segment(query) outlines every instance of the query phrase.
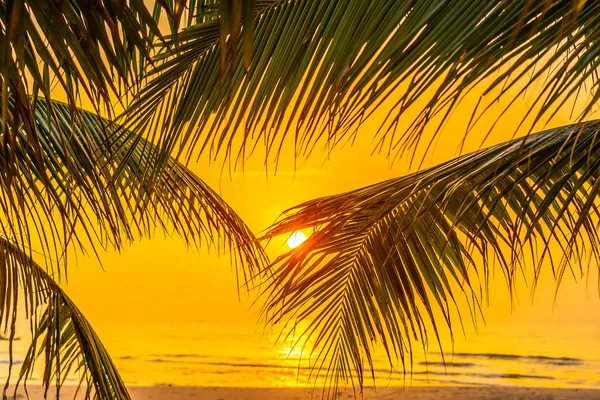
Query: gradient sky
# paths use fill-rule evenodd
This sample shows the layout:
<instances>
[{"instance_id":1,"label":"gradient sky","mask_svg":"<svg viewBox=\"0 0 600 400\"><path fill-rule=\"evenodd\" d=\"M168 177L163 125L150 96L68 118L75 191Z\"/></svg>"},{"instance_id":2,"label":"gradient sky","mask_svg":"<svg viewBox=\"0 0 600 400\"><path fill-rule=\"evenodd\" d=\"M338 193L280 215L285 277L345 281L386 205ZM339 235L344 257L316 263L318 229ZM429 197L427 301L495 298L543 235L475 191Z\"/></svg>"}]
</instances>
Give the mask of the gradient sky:
<instances>
[{"instance_id":1,"label":"gradient sky","mask_svg":"<svg viewBox=\"0 0 600 400\"><path fill-rule=\"evenodd\" d=\"M139 324L158 323L235 322L255 323L258 307L251 307L255 294L243 294L238 301L235 277L227 257L188 250L181 239L159 236L139 241L119 254L112 252L101 253L104 272L94 259L79 257L77 264L71 266L67 291L101 334L105 325L123 323ZM264 174L261 155L254 156L246 165L244 173L221 174L220 162L209 165L205 158L191 165L192 170L218 190L256 233L265 228L286 208L312 198L347 191L413 171L405 159L394 165L383 155L370 155L374 145L372 137L387 112L391 99L361 127L355 145L334 149L329 158L317 153L295 171L292 157L289 152L282 157L282 163L276 176ZM553 303L555 286L547 269L538 287L532 304L530 290L521 283L516 306L513 311L501 276L491 287L491 305L485 311L488 324L527 319L568 323L577 321L600 320L600 302L597 287L597 273L590 275L589 280L566 277L560 289L557 304ZM480 93L474 90L454 113L445 127L434 149L425 160L424 167L445 161L458 154L458 145L463 136L465 124ZM530 90L500 121L486 144L491 145L511 138L523 112L536 96L535 90ZM466 150L476 149L500 109L501 103L484 118L467 140ZM572 119L569 108L548 123L547 128L568 124ZM270 245L269 252L272 257L287 249L282 242Z\"/></svg>"}]
</instances>

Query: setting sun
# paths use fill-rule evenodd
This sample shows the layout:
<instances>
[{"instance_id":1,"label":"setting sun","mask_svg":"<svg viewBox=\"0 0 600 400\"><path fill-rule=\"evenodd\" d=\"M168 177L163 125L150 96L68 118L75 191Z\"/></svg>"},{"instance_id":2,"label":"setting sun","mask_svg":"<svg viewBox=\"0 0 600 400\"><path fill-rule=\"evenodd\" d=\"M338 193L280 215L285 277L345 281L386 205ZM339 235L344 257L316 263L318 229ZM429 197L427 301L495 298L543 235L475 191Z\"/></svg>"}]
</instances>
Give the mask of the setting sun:
<instances>
[{"instance_id":1,"label":"setting sun","mask_svg":"<svg viewBox=\"0 0 600 400\"><path fill-rule=\"evenodd\" d=\"M305 234L299 231L295 231L297 232L292 233L289 238L288 237L287 243L290 249L296 248L298 246L308 239L307 238Z\"/></svg>"}]
</instances>

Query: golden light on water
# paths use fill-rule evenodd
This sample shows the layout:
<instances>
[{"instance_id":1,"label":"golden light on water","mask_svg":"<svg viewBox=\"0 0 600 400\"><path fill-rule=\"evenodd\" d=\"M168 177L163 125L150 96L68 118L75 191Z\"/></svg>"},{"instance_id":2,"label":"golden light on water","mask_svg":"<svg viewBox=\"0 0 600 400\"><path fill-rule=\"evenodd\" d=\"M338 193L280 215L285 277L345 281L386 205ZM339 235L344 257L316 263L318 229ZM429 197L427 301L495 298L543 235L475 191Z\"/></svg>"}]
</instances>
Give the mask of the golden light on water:
<instances>
[{"instance_id":1,"label":"golden light on water","mask_svg":"<svg viewBox=\"0 0 600 400\"><path fill-rule=\"evenodd\" d=\"M289 238L288 237L287 243L290 249L296 248L297 247L301 244L307 240L307 238L305 234L299 231L295 231L297 232L292 233Z\"/></svg>"},{"instance_id":2,"label":"golden light on water","mask_svg":"<svg viewBox=\"0 0 600 400\"><path fill-rule=\"evenodd\" d=\"M299 321L291 331L286 329L285 334L277 339L274 338L276 345L272 347L272 353L273 360L281 366L279 373L272 381L273 385L279 387L305 387L309 380L310 361L306 351L310 352L314 345L312 340L307 341L303 335L309 327L308 321Z\"/></svg>"}]
</instances>

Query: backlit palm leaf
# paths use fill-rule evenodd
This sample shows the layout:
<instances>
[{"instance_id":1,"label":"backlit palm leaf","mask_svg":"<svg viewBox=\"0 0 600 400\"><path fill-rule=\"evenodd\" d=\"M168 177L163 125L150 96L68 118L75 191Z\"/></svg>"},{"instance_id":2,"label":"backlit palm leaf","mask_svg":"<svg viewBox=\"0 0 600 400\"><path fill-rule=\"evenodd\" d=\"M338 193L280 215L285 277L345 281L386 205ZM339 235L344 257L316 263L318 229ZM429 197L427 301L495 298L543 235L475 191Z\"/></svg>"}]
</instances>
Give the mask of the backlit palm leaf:
<instances>
[{"instance_id":1,"label":"backlit palm leaf","mask_svg":"<svg viewBox=\"0 0 600 400\"><path fill-rule=\"evenodd\" d=\"M130 399L125 386L105 348L89 323L64 292L39 264L34 261L15 244L3 238L0 238L0 314L0 323L3 329L9 328L11 332L9 358L11 371L13 363L12 344L17 318L24 309L26 316L30 321L33 334L32 343L23 361L15 389L15 394L19 385L33 375L36 361L43 360L44 367L42 377L43 384L46 389L44 397L59 397L61 387L67 377L79 376L81 385L85 385L86 397L110 400ZM10 377L3 393L6 397ZM50 391L52 385L56 390L55 394Z\"/></svg>"},{"instance_id":2,"label":"backlit palm leaf","mask_svg":"<svg viewBox=\"0 0 600 400\"><path fill-rule=\"evenodd\" d=\"M214 158L218 154L244 158L257 144L265 145L267 155L278 155L286 136L294 132L294 156L308 155L319 141L332 146L341 141L388 96L399 98L378 138L378 148L394 155L418 144L423 127L437 115L447 116L466 92L487 77L487 98L480 103L482 109L516 85L517 93L542 81L534 116L551 115L588 83L584 116L590 112L599 95L595 74L599 61L600 3L592 1L515 0L459 1L423 0L408 1L382 0L375 1L357 0L324 1L320 0L256 1L255 33L252 64L246 73L240 43L235 61L223 76L221 68L223 45L217 21L211 20L189 27L166 41L172 51L159 51L155 65L145 77L148 81L126 113L130 125L151 135L164 146L164 150L209 152ZM414 122L401 136L395 136L394 131L402 115ZM406 113L421 97L427 103L414 114ZM163 118L150 118L159 109Z\"/></svg>"},{"instance_id":3,"label":"backlit palm leaf","mask_svg":"<svg viewBox=\"0 0 600 400\"><path fill-rule=\"evenodd\" d=\"M67 209L57 198L61 192L73 197L72 185L81 184L81 193L92 190L98 179L88 167L98 159L90 156L95 149L85 148L89 144L86 140L76 143L71 131L72 124L80 123L81 117L76 106L82 100L91 100L98 113L103 109L112 110L111 103L134 83L139 71L135 72L136 65L151 57L148 50L152 35L160 37L156 22L142 1L113 1L1 0L0 5L0 48L2 62L0 68L0 81L2 88L0 99L0 164L3 192L2 214L10 223L3 222L4 237L21 238L30 235L22 220L48 217L51 221L57 215L65 219L73 218L81 211L73 207L77 201L69 201ZM68 104L55 111L52 106L53 97L63 97ZM39 209L27 208L34 202L40 203ZM66 231L72 230L72 226L66 224ZM57 240L49 235L48 241Z\"/></svg>"},{"instance_id":4,"label":"backlit palm leaf","mask_svg":"<svg viewBox=\"0 0 600 400\"><path fill-rule=\"evenodd\" d=\"M152 37L161 36L154 18L141 0L116 1L112 0L89 1L85 0L1 0L0 5L0 50L2 54L2 64L0 68L3 152L15 151L11 145L16 141L21 129L25 130L33 148L37 148L34 118L35 108L32 100L39 96L51 101L51 90L64 96L72 109L83 98L90 99L99 111L102 106L110 107L115 95L121 96L135 81L140 70L135 68L150 57L149 48ZM10 102L16 106L9 111ZM3 159L7 163L12 160Z\"/></svg>"},{"instance_id":5,"label":"backlit palm leaf","mask_svg":"<svg viewBox=\"0 0 600 400\"><path fill-rule=\"evenodd\" d=\"M533 272L534 287L544 259L548 259L553 246L560 251L559 258L552 260L552 271L558 283L569 269L583 273L589 259L599 261L598 212L598 194L600 190L600 122L594 121L550 130L472 153L423 171L346 193L313 200L291 209L268 231L266 238L312 227L316 230L305 243L278 258L268 270L273 279L269 286L266 312L270 323L286 322L291 330L301 321L307 324L299 344L310 343L308 350L314 377L323 378L333 389L347 380L362 387L364 372L373 371L372 352L376 343L383 344L391 363L400 358L406 371L411 369L404 363L412 358L414 341L428 348L428 332L438 334L440 325L451 329L451 315L459 312L457 300L463 297L470 306L472 315L478 315L481 283L487 283L492 264L500 267L512 293L517 273L521 268L527 276ZM526 256L535 262L533 268L526 268Z\"/></svg>"},{"instance_id":6,"label":"backlit palm leaf","mask_svg":"<svg viewBox=\"0 0 600 400\"><path fill-rule=\"evenodd\" d=\"M80 110L74 116L67 105L54 102L51 109L57 119L49 117L49 109L44 102L38 102L35 116L43 159L42 166L26 155L34 152L24 139L17 148L15 162L18 173L10 185L7 181L12 179L4 173L0 177L3 181L0 203L4 217L0 219L1 232L5 237L20 238L23 248L30 247L31 238L40 237L43 253L60 260L69 244L86 249L100 244L117 248L137 237L151 235L157 227L178 234L194 245L205 244L223 250L231 250L232 259L241 261L251 270L258 268L264 259L262 251L254 241L254 236L233 210L203 181L182 165L171 159L161 175L148 180L147 171L152 170L156 162L152 145L144 140L134 140L108 121L88 112ZM49 177L45 184L40 181L45 173ZM68 141L64 140L63 133L68 133Z\"/></svg>"},{"instance_id":7,"label":"backlit palm leaf","mask_svg":"<svg viewBox=\"0 0 600 400\"><path fill-rule=\"evenodd\" d=\"M0 318L12 337L15 331L16 304L20 291L25 301L27 316L32 318L41 303L47 304L47 311L39 322L35 324L36 340L24 364L22 379L29 377L35 358L45 358L45 384L55 380L61 384L69 371L78 371L84 384L104 399L127 398L127 393L110 360L83 316L43 269L31 261L31 244L39 238L44 255L53 255L56 261L47 261L46 269L60 276L61 269L54 269L58 261L66 270L67 262L64 256L69 245L93 250L97 244L119 248L128 241L141 236L150 236L158 229L181 236L192 246L205 246L229 253L234 264L239 265L245 282L248 274L255 275L264 263L265 256L250 230L231 208L204 182L181 164L171 159L158 178L147 179L147 171L154 169L153 146L144 140L135 140L108 121L79 109L74 117L67 105L54 102L51 109L57 119L49 118L46 103L39 101L35 114L45 168L50 179L43 185L38 164L26 156L27 148L17 147L15 184L2 186L0 204L4 212L0 219L1 237L12 237L13 241L4 240L6 268L13 268L0 277L0 291L3 295ZM67 141L62 141L58 130L69 133ZM2 173L2 180L9 179Z\"/></svg>"},{"instance_id":8,"label":"backlit palm leaf","mask_svg":"<svg viewBox=\"0 0 600 400\"><path fill-rule=\"evenodd\" d=\"M98 245L117 248L140 235L150 236L157 228L176 233L193 245L205 245L229 252L234 263L241 262L253 276L266 257L245 224L229 206L197 176L169 157L161 157L161 174L147 175L156 169L157 159L152 144L98 116L102 110L111 116L115 98L134 93L140 72L144 70L152 52L150 42L163 40L156 24L165 9L176 31L184 1L158 1L151 14L143 1L64 1L0 0L0 50L3 54L0 75L2 94L0 101L0 184L0 236L2 240L3 268L0 283L1 300L0 317L4 329L14 338L19 298L25 298L26 316L33 320L34 342L24 362L20 380L30 377L35 359L42 357L45 362L43 380L46 387L53 381L60 387L69 373L77 372L88 389L86 395L106 399L128 398L127 392L106 352L85 319L46 271L62 273L54 268L57 263L66 266L66 252L69 247L90 250ZM31 260L34 249L40 248L47 264L44 269ZM82 99L91 101L97 113L86 112L76 107ZM48 305L45 312L38 321L40 304ZM66 103L55 102L53 97L64 97ZM193 1L200 9L207 3Z\"/></svg>"},{"instance_id":9,"label":"backlit palm leaf","mask_svg":"<svg viewBox=\"0 0 600 400\"><path fill-rule=\"evenodd\" d=\"M211 25L218 24L219 30L218 38L220 45L220 65L222 74L225 67L236 55L237 45L241 32L242 22L245 28L243 34L243 42L244 62L247 69L251 60L252 51L255 4L257 0L156 0L155 11L156 16L164 10L169 17L170 26L174 39L178 39L182 28L195 27L211 21ZM176 44L172 42L166 46ZM228 36L230 39L228 44Z\"/></svg>"}]
</instances>

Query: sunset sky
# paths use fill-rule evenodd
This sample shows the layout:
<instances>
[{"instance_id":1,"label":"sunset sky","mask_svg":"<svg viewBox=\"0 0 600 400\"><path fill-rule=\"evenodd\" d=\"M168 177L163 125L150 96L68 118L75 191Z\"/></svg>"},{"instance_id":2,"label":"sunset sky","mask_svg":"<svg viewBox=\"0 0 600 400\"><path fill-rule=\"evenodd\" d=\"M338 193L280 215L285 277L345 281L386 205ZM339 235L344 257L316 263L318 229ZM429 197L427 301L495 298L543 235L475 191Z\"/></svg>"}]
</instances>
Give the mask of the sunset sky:
<instances>
[{"instance_id":1,"label":"sunset sky","mask_svg":"<svg viewBox=\"0 0 600 400\"><path fill-rule=\"evenodd\" d=\"M0 151L4 186L0 313L0 378L5 378L4 398L201 399L293 400L323 398L399 399L475 398L600 398L600 158L600 16L600 1L517 2L224 0L58 1L1 1L4 56Z\"/></svg>"},{"instance_id":2,"label":"sunset sky","mask_svg":"<svg viewBox=\"0 0 600 400\"><path fill-rule=\"evenodd\" d=\"M256 322L258 307L251 307L256 293L242 294L238 302L235 276L227 256L218 257L214 252L209 254L204 250L197 252L187 249L182 239L159 234L154 238L139 241L119 254L114 252L101 253L104 272L95 259L81 257L70 268L68 292L102 335L103 325L117 323L132 323ZM374 147L373 135L383 119L393 99L389 99L360 129L354 145L335 148L327 158L325 152L317 152L295 170L290 148L284 150L277 174L265 173L262 155L253 156L245 165L245 171L221 172L221 160L208 165L207 157L190 164L191 169L218 191L256 233L266 228L286 208L316 197L343 192L416 170L417 165L409 166L407 160L391 165L385 154L370 155ZM518 293L518 304L512 312L504 281L498 278L492 286L491 305L485 312L488 323L537 319L548 321L600 320L600 302L597 287L597 272L592 272L587 283L585 278L575 281L568 275L560 289L557 303L553 305L555 287L548 268L541 281L532 304L530 290L521 283ZM458 154L458 145L463 136L464 126L480 93L474 90L456 111L446 125L433 150L424 161L424 167L445 161ZM537 93L530 89L499 122L487 143L489 145L510 139L525 110ZM485 133L504 104L500 103L485 117L468 138L465 150L477 149ZM574 119L568 106L545 127L550 128L567 124ZM282 238L281 242L271 244L268 249L270 256L276 256L287 249Z\"/></svg>"}]
</instances>

